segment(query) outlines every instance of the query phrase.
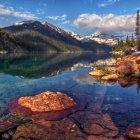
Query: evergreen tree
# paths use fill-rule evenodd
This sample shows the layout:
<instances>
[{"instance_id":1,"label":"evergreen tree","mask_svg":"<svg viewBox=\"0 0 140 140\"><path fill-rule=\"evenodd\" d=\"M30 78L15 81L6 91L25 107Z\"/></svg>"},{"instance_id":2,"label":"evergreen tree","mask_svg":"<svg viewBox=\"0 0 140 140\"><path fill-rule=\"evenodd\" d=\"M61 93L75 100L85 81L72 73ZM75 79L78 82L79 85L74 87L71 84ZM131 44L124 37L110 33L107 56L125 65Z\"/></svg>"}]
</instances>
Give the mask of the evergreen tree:
<instances>
[{"instance_id":1,"label":"evergreen tree","mask_svg":"<svg viewBox=\"0 0 140 140\"><path fill-rule=\"evenodd\" d=\"M135 44L135 41L133 33L131 39L132 44Z\"/></svg>"},{"instance_id":2,"label":"evergreen tree","mask_svg":"<svg viewBox=\"0 0 140 140\"><path fill-rule=\"evenodd\" d=\"M137 11L136 24L136 28L135 33L137 40L138 49L140 49L140 13L138 9Z\"/></svg>"},{"instance_id":3,"label":"evergreen tree","mask_svg":"<svg viewBox=\"0 0 140 140\"><path fill-rule=\"evenodd\" d=\"M127 34L126 40L126 44L129 45L130 41L129 42L129 38Z\"/></svg>"}]
</instances>

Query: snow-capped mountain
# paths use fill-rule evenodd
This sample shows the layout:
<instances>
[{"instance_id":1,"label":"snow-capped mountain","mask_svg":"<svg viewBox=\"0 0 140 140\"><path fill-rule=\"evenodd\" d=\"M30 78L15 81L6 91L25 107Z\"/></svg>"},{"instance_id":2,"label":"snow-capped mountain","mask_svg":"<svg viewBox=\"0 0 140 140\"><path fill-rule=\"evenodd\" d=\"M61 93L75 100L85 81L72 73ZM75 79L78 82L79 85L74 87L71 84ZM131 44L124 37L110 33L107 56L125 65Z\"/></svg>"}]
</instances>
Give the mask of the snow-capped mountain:
<instances>
[{"instance_id":1,"label":"snow-capped mountain","mask_svg":"<svg viewBox=\"0 0 140 140\"><path fill-rule=\"evenodd\" d=\"M28 20L30 21L26 21L18 22L8 27L4 27L3 30L10 32L8 33L15 37L16 42L18 42L22 49L28 52L77 52L87 51L102 52L107 52L111 51L110 47L108 47L108 45L100 43L99 43L96 41L92 40L92 38L87 36L81 36L73 32L68 32L62 29L47 22L43 23L40 22L40 21ZM15 48L14 51L17 50L15 51L19 50Z\"/></svg>"},{"instance_id":2,"label":"snow-capped mountain","mask_svg":"<svg viewBox=\"0 0 140 140\"><path fill-rule=\"evenodd\" d=\"M79 44L79 42L84 43L92 43L93 41L99 44L106 44L112 46L116 44L117 44L117 39L110 35L106 34L104 34L98 31L99 32L95 32L95 33L88 36L82 36L74 32L68 31L66 31L47 22L42 23L38 21L31 20L27 21L24 21L15 23L12 28L13 31L13 28L16 28L17 31L17 28L23 27L27 29L31 28L35 28L33 29L39 31L43 32L43 27L44 29L48 35L54 37L52 38L62 39L64 41L68 40L67 41L72 43L73 44ZM31 26L33 27L30 27ZM8 28L9 30L9 27Z\"/></svg>"},{"instance_id":3,"label":"snow-capped mountain","mask_svg":"<svg viewBox=\"0 0 140 140\"><path fill-rule=\"evenodd\" d=\"M105 34L100 33L102 32L95 32L95 33L88 36L80 36L80 35L73 32L68 32L71 36L78 40L82 42L93 42L94 41L100 44L106 44L112 46L116 45L118 41L118 40L111 35Z\"/></svg>"}]
</instances>

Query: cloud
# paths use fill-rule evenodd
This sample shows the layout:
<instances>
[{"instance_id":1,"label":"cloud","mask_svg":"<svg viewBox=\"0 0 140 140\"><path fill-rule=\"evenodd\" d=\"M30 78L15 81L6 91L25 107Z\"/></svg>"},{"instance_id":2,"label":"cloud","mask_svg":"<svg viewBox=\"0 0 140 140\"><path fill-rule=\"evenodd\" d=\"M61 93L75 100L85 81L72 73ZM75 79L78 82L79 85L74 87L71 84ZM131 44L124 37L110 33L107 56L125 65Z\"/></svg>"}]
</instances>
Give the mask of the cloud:
<instances>
[{"instance_id":1,"label":"cloud","mask_svg":"<svg viewBox=\"0 0 140 140\"><path fill-rule=\"evenodd\" d=\"M46 18L56 21L65 21L67 17L67 16L68 15L64 14L61 16L47 16Z\"/></svg>"},{"instance_id":2,"label":"cloud","mask_svg":"<svg viewBox=\"0 0 140 140\"><path fill-rule=\"evenodd\" d=\"M133 32L135 27L135 15L117 15L109 14L105 15L89 14L82 14L76 19L75 19L73 23L74 25L75 26L81 29L88 29L93 30L91 29L99 31L103 33L120 33Z\"/></svg>"},{"instance_id":3,"label":"cloud","mask_svg":"<svg viewBox=\"0 0 140 140\"><path fill-rule=\"evenodd\" d=\"M12 7L7 7L4 5L0 4L0 16L2 16L7 17L5 16L10 17L14 17L26 19L36 19L37 17L33 14L32 14L29 12L25 12L17 11Z\"/></svg>"},{"instance_id":4,"label":"cloud","mask_svg":"<svg viewBox=\"0 0 140 140\"><path fill-rule=\"evenodd\" d=\"M70 20L66 20L62 22L63 25L67 25L71 24L71 21Z\"/></svg>"},{"instance_id":5,"label":"cloud","mask_svg":"<svg viewBox=\"0 0 140 140\"><path fill-rule=\"evenodd\" d=\"M107 0L104 2L99 4L98 6L102 8L103 7L107 7L107 6L115 4L115 3L121 1L119 0Z\"/></svg>"},{"instance_id":6,"label":"cloud","mask_svg":"<svg viewBox=\"0 0 140 140\"><path fill-rule=\"evenodd\" d=\"M45 13L45 11L41 9L37 9L36 12L38 15L44 15Z\"/></svg>"}]
</instances>

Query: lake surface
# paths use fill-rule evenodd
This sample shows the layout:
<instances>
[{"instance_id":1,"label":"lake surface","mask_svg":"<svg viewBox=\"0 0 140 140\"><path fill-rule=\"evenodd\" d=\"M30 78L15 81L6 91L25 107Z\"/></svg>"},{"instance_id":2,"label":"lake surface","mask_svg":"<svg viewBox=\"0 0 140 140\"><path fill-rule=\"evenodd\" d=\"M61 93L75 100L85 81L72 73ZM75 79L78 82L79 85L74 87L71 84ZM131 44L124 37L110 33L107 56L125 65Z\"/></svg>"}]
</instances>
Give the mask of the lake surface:
<instances>
[{"instance_id":1,"label":"lake surface","mask_svg":"<svg viewBox=\"0 0 140 140\"><path fill-rule=\"evenodd\" d=\"M69 114L65 115L65 113L56 119L57 117L53 120L54 116L50 117L51 122L54 123L55 122L56 127L53 127L54 131L49 131L49 127L47 133L48 137L50 137L55 140L59 139L70 140L70 139L77 140L87 139L90 140L94 140L94 137L99 137L109 139L119 139L124 133L127 128L132 125L140 123L140 96L138 92L139 84L136 82L124 88L118 83L105 83L98 81L93 77L87 74L93 69L90 65L100 59L104 60L110 58L111 56L107 54L94 54L88 53L82 54L78 54L57 54L35 55L10 55L6 54L0 56L0 115L2 120L7 114L11 114L9 102L14 99L23 96L35 95L42 92L47 91L60 91L65 93L71 97L79 104L79 108ZM10 131L1 132L1 128L5 123L0 120L0 126L1 136L6 133L6 134ZM69 125L72 123L75 130L70 128L66 128L65 124ZM60 123L59 127L62 130L61 134L57 125ZM15 132L16 126L11 129ZM47 122L50 119L45 118ZM65 121L66 123L62 122Z\"/></svg>"}]
</instances>

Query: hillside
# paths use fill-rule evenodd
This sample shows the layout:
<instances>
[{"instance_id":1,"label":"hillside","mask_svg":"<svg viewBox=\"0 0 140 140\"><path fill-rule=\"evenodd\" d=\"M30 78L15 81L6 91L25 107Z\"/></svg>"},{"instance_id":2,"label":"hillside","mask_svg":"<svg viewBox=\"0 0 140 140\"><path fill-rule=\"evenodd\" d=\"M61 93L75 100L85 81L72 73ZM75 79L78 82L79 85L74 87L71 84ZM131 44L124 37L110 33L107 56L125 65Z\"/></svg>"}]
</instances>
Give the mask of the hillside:
<instances>
[{"instance_id":1,"label":"hillside","mask_svg":"<svg viewBox=\"0 0 140 140\"><path fill-rule=\"evenodd\" d=\"M0 50L1 54L3 51L3 53L12 52L23 52L24 50L21 46L20 44L14 36L2 29L0 29Z\"/></svg>"},{"instance_id":2,"label":"hillside","mask_svg":"<svg viewBox=\"0 0 140 140\"><path fill-rule=\"evenodd\" d=\"M2 29L9 33L6 34L8 34L14 38L15 42L12 42L16 44L12 47L10 47L11 49L7 46L6 51L11 52L15 52L15 46L16 48L16 52L24 52L22 51L31 52L80 52L84 51L105 52L103 51L107 52L111 51L111 48L106 45L102 44L99 44L93 41L91 42L82 42L78 40L67 32L49 23L42 23L38 21L22 21L24 22L20 22L8 27ZM17 41L18 43L18 47L16 47L17 46Z\"/></svg>"}]
</instances>

